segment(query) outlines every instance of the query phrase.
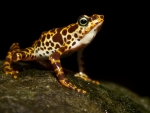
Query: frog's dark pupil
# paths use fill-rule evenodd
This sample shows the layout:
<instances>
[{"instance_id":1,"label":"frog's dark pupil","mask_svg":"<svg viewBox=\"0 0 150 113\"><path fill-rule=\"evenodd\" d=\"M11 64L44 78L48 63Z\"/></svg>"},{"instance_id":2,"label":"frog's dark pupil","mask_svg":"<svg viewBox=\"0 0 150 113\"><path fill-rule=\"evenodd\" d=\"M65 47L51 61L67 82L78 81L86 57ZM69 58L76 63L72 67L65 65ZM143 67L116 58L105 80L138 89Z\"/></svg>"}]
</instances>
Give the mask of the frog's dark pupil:
<instances>
[{"instance_id":1,"label":"frog's dark pupil","mask_svg":"<svg viewBox=\"0 0 150 113\"><path fill-rule=\"evenodd\" d=\"M87 20L85 19L81 19L81 23L84 24L88 23L87 22Z\"/></svg>"}]
</instances>

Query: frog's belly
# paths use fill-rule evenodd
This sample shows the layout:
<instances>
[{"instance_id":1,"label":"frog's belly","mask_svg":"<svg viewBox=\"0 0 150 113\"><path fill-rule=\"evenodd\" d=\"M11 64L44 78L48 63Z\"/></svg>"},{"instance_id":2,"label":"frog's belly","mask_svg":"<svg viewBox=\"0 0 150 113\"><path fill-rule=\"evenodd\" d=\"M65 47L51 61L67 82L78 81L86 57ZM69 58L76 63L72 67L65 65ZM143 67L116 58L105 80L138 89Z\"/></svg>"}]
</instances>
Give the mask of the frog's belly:
<instances>
[{"instance_id":1,"label":"frog's belly","mask_svg":"<svg viewBox=\"0 0 150 113\"><path fill-rule=\"evenodd\" d=\"M36 48L34 52L34 56L35 55L37 59L42 60L48 60L49 56L54 53L52 52L54 51L46 50L38 50L38 48Z\"/></svg>"},{"instance_id":2,"label":"frog's belly","mask_svg":"<svg viewBox=\"0 0 150 113\"><path fill-rule=\"evenodd\" d=\"M37 55L37 53L35 54L37 59L42 60L48 60L49 56L54 53L51 52L53 51L49 51L48 50L49 54L45 53L47 52L39 51ZM76 51L68 51L70 52L66 52L62 54L60 58L62 58L67 57L71 55Z\"/></svg>"}]
</instances>

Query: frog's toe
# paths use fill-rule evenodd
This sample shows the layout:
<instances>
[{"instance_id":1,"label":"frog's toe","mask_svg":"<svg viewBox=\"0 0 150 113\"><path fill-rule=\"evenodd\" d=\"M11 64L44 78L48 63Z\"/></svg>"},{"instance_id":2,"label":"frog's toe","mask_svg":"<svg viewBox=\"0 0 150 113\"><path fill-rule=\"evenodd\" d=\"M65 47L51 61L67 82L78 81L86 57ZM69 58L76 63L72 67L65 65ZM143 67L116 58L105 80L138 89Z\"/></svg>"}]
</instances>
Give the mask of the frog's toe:
<instances>
[{"instance_id":1,"label":"frog's toe","mask_svg":"<svg viewBox=\"0 0 150 113\"><path fill-rule=\"evenodd\" d=\"M11 68L5 68L4 71L6 75L14 75L18 73L20 72L16 70L14 70Z\"/></svg>"},{"instance_id":2,"label":"frog's toe","mask_svg":"<svg viewBox=\"0 0 150 113\"><path fill-rule=\"evenodd\" d=\"M92 83L95 84L100 85L100 82L95 80L91 80Z\"/></svg>"}]
</instances>

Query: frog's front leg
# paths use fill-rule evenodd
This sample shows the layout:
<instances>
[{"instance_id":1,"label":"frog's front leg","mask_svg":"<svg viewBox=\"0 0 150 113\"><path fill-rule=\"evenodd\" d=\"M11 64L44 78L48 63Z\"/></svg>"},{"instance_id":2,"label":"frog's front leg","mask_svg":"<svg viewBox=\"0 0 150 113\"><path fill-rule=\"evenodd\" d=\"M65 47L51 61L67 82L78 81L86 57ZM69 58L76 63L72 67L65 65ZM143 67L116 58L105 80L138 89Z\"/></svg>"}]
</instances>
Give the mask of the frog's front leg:
<instances>
[{"instance_id":1,"label":"frog's front leg","mask_svg":"<svg viewBox=\"0 0 150 113\"><path fill-rule=\"evenodd\" d=\"M76 72L75 77L78 77L88 82L91 82L98 85L100 84L99 81L93 80L89 78L87 74L85 74L84 64L83 57L83 50L85 49L80 49L82 50L77 51L77 59L78 63L79 73L77 73Z\"/></svg>"},{"instance_id":2,"label":"frog's front leg","mask_svg":"<svg viewBox=\"0 0 150 113\"><path fill-rule=\"evenodd\" d=\"M20 73L16 70L15 70L11 67L11 63L14 62L16 62L20 60L27 60L31 59L29 60L33 59L34 56L31 55L33 48L31 47L21 50L18 43L13 43L10 48L8 52L5 60L3 66L3 70L5 73L5 74L9 75L7 74L13 75L18 74L16 73Z\"/></svg>"},{"instance_id":3,"label":"frog's front leg","mask_svg":"<svg viewBox=\"0 0 150 113\"><path fill-rule=\"evenodd\" d=\"M55 72L57 77L59 81L62 85L72 89L75 90L77 90L79 92L85 93L87 92L83 90L76 87L75 85L68 81L69 80L65 77L64 72L62 66L61 67L60 57L62 53L63 52L60 52L59 50L57 51L51 55L50 54L49 60L50 60Z\"/></svg>"}]
</instances>

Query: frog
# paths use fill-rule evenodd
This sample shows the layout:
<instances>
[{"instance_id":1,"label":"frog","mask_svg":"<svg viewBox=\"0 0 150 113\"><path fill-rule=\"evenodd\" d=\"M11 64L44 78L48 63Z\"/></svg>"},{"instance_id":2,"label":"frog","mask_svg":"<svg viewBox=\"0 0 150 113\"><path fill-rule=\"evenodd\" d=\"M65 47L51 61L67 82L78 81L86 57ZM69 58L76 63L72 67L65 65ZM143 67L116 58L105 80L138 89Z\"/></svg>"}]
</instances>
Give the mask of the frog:
<instances>
[{"instance_id":1,"label":"frog","mask_svg":"<svg viewBox=\"0 0 150 113\"><path fill-rule=\"evenodd\" d=\"M79 72L74 74L74 76L82 79L88 82L90 82L99 85L100 83L99 81L90 79L88 76L85 72L84 65L83 56L83 52L86 46L88 46L92 41L100 30L104 22L104 15L94 14L90 16L86 15L82 15L77 18L77 21L64 27L50 29L50 30L42 32L41 36L36 40L34 42L31 46L24 49L21 49L18 42L13 43L10 47L4 62L3 66L3 70L6 75L12 75L16 76L19 72L18 70L14 70L12 66L12 62L25 61L36 61L47 68L51 65L52 66L55 73L56 77L62 86L69 88L78 92L86 93L86 90L79 88L74 84L69 81L65 75L61 62L61 58L65 57L69 54L71 54L75 52L77 52L77 60L78 64Z\"/></svg>"}]
</instances>

